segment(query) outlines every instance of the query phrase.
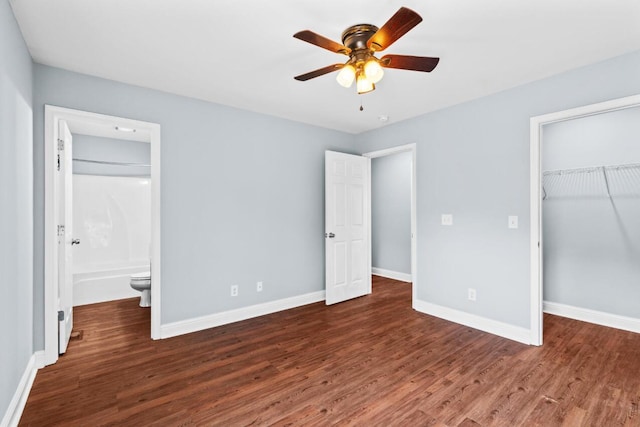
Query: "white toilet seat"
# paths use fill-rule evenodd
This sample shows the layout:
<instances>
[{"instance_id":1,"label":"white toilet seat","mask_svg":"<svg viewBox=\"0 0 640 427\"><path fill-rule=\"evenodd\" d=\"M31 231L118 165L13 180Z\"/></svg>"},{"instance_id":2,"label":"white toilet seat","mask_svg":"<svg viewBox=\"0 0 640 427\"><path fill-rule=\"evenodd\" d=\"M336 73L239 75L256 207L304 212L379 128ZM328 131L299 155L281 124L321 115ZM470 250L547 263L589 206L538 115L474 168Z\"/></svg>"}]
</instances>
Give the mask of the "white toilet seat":
<instances>
[{"instance_id":1,"label":"white toilet seat","mask_svg":"<svg viewBox=\"0 0 640 427\"><path fill-rule=\"evenodd\" d=\"M133 281L134 279L139 280L145 280L143 279L150 280L151 276L151 275L150 271L145 271L143 272L135 273L130 276L130 277Z\"/></svg>"}]
</instances>

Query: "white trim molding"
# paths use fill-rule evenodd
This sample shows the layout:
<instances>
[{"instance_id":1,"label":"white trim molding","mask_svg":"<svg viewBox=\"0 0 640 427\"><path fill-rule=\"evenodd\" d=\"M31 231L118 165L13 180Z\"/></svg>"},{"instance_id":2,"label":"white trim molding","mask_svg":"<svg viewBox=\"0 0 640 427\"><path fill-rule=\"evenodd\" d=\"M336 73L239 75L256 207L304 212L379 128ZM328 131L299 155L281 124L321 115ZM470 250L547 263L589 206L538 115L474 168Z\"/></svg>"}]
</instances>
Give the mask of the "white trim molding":
<instances>
[{"instance_id":1,"label":"white trim molding","mask_svg":"<svg viewBox=\"0 0 640 427\"><path fill-rule=\"evenodd\" d=\"M416 300L413 306L416 311L476 329L525 344L532 344L530 341L530 330L491 319L461 311L438 305L421 300Z\"/></svg>"},{"instance_id":2,"label":"white trim molding","mask_svg":"<svg viewBox=\"0 0 640 427\"><path fill-rule=\"evenodd\" d=\"M240 321L298 307L318 302L325 301L325 291L319 291L297 296L240 308L227 311L161 325L161 338L168 338Z\"/></svg>"},{"instance_id":3,"label":"white trim molding","mask_svg":"<svg viewBox=\"0 0 640 427\"><path fill-rule=\"evenodd\" d=\"M541 164L540 160L541 156L543 133L543 125L570 120L613 111L640 106L640 94L626 97L552 113L531 117L530 122L530 267L530 318L531 344L536 345L542 345L543 339L543 285L542 280L543 276L542 233L542 183Z\"/></svg>"},{"instance_id":4,"label":"white trim molding","mask_svg":"<svg viewBox=\"0 0 640 427\"><path fill-rule=\"evenodd\" d=\"M0 424L1 427L13 427L18 425L23 412L38 369L44 366L44 351L38 351L31 356L24 371L17 388L5 413Z\"/></svg>"},{"instance_id":5,"label":"white trim molding","mask_svg":"<svg viewBox=\"0 0 640 427\"><path fill-rule=\"evenodd\" d=\"M412 282L411 274L393 271L376 267L372 267L372 274L375 275L391 279L409 283Z\"/></svg>"},{"instance_id":6,"label":"white trim molding","mask_svg":"<svg viewBox=\"0 0 640 427\"><path fill-rule=\"evenodd\" d=\"M640 319L634 318L578 307L548 301L544 301L543 306L544 312L550 314L569 318L608 327L639 333L640 333Z\"/></svg>"}]
</instances>

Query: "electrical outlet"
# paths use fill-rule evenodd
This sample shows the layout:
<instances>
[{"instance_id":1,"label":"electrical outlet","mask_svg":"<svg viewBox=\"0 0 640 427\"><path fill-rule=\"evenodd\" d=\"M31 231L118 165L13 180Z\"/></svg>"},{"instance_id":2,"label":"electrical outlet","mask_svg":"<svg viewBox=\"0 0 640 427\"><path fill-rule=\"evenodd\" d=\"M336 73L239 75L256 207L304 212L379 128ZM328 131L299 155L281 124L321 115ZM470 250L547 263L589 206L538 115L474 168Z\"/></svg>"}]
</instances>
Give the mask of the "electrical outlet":
<instances>
[{"instance_id":1,"label":"electrical outlet","mask_svg":"<svg viewBox=\"0 0 640 427\"><path fill-rule=\"evenodd\" d=\"M261 281L257 282L256 288L257 292L262 292L263 288L263 283L264 282Z\"/></svg>"},{"instance_id":2,"label":"electrical outlet","mask_svg":"<svg viewBox=\"0 0 640 427\"><path fill-rule=\"evenodd\" d=\"M476 290L472 288L468 288L468 300L472 301L476 301Z\"/></svg>"},{"instance_id":3,"label":"electrical outlet","mask_svg":"<svg viewBox=\"0 0 640 427\"><path fill-rule=\"evenodd\" d=\"M238 296L239 290L239 289L238 285L232 285L231 288L231 296L234 297Z\"/></svg>"},{"instance_id":4,"label":"electrical outlet","mask_svg":"<svg viewBox=\"0 0 640 427\"><path fill-rule=\"evenodd\" d=\"M444 225L453 225L453 218L452 214L442 214L441 217L441 224Z\"/></svg>"},{"instance_id":5,"label":"electrical outlet","mask_svg":"<svg viewBox=\"0 0 640 427\"><path fill-rule=\"evenodd\" d=\"M508 219L508 228L513 229L517 229L518 227L518 216L509 216Z\"/></svg>"}]
</instances>

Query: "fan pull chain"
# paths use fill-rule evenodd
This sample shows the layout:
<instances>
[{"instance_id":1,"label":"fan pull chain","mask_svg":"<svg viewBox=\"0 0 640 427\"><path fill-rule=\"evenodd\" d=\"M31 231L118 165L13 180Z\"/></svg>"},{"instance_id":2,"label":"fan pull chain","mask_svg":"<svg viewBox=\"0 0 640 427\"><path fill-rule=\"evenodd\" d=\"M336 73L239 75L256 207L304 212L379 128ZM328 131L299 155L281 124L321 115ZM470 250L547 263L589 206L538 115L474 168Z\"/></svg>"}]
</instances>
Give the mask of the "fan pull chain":
<instances>
[{"instance_id":1,"label":"fan pull chain","mask_svg":"<svg viewBox=\"0 0 640 427\"><path fill-rule=\"evenodd\" d=\"M362 111L364 110L362 103L362 100L361 102L361 106L360 104L359 110Z\"/></svg>"}]
</instances>

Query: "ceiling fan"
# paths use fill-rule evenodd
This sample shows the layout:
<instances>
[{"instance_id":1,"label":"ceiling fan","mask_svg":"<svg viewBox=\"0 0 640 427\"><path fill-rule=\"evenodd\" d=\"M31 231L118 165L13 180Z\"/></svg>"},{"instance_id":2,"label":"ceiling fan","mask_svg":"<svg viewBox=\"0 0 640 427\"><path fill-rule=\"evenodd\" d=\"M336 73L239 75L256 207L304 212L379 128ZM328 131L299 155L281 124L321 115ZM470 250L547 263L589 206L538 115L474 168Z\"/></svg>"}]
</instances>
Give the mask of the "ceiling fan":
<instances>
[{"instance_id":1,"label":"ceiling fan","mask_svg":"<svg viewBox=\"0 0 640 427\"><path fill-rule=\"evenodd\" d=\"M345 64L335 64L293 77L297 80L304 81L340 70L337 76L338 83L345 87L350 87L355 79L358 94L368 93L375 89L375 84L381 80L384 73L383 68L390 68L430 72L437 66L440 58L388 54L379 59L375 57L375 53L384 50L422 21L422 17L409 8L401 7L381 28L368 24L353 25L345 30L342 35L342 45L309 30L299 31L294 37L336 53L347 55L349 59Z\"/></svg>"}]
</instances>

